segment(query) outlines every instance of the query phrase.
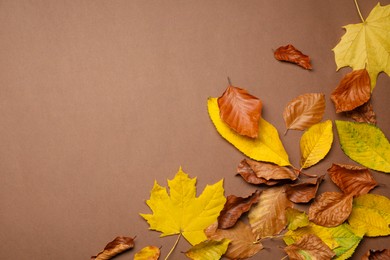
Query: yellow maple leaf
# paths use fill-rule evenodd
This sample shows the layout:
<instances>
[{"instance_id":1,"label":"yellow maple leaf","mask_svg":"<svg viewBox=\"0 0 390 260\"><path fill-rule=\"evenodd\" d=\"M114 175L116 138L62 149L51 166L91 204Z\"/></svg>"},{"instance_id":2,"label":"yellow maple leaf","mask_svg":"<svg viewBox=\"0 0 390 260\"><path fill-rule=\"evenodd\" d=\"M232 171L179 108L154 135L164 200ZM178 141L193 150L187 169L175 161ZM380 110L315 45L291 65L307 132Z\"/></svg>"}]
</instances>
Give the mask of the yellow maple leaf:
<instances>
[{"instance_id":1,"label":"yellow maple leaf","mask_svg":"<svg viewBox=\"0 0 390 260\"><path fill-rule=\"evenodd\" d=\"M219 214L223 208L226 201L224 196L223 179L212 185L207 185L202 194L196 198L196 178L190 179L186 173L180 168L173 180L168 180L168 184L170 191L170 195L167 193L167 189L155 182L151 194L150 199L146 201L147 204L153 212L153 214L140 214L150 224L150 229L162 232L162 236L181 234L185 237L187 241L193 245L197 244L207 239L203 230L216 221Z\"/></svg>"},{"instance_id":2,"label":"yellow maple leaf","mask_svg":"<svg viewBox=\"0 0 390 260\"><path fill-rule=\"evenodd\" d=\"M378 3L372 10L366 20L361 17L363 23L345 25L346 32L339 42L333 50L335 54L335 59L337 66L337 70L343 67L348 66L352 67L353 70L357 70L366 68L370 76L371 84L371 91L375 87L378 74L383 71L390 76L390 5L382 6Z\"/></svg>"}]
</instances>

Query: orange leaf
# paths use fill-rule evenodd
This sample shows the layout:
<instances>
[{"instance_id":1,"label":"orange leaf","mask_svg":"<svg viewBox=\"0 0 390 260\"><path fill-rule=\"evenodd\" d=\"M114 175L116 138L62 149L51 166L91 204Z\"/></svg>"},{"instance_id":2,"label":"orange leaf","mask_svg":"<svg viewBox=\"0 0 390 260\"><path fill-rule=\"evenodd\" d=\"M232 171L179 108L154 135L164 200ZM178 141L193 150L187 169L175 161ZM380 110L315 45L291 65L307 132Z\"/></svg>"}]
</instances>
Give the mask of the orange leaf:
<instances>
[{"instance_id":1,"label":"orange leaf","mask_svg":"<svg viewBox=\"0 0 390 260\"><path fill-rule=\"evenodd\" d=\"M274 55L274 56L277 60L290 62L298 65L308 70L311 70L312 68L309 57L298 50L293 46L293 45L289 44L288 45L279 47L279 48L275 50Z\"/></svg>"},{"instance_id":2,"label":"orange leaf","mask_svg":"<svg viewBox=\"0 0 390 260\"><path fill-rule=\"evenodd\" d=\"M364 104L350 111L348 111L347 110L346 115L351 118L357 122L361 122L368 123L376 125L377 121L376 120L376 115L373 109L372 105L370 101L369 101Z\"/></svg>"},{"instance_id":3,"label":"orange leaf","mask_svg":"<svg viewBox=\"0 0 390 260\"><path fill-rule=\"evenodd\" d=\"M128 237L121 236L117 237L112 241L107 244L103 251L102 251L95 256L91 256L91 260L107 260L121 253L134 247L134 238Z\"/></svg>"},{"instance_id":4,"label":"orange leaf","mask_svg":"<svg viewBox=\"0 0 390 260\"><path fill-rule=\"evenodd\" d=\"M302 260L309 259L326 260L331 259L336 255L320 238L312 234L308 234L303 236L300 240L295 243L288 246L284 249L288 255L290 259L297 259Z\"/></svg>"},{"instance_id":5,"label":"orange leaf","mask_svg":"<svg viewBox=\"0 0 390 260\"><path fill-rule=\"evenodd\" d=\"M286 192L287 198L291 201L295 203L306 203L308 202L315 197L320 184L325 176L320 176L320 177L314 179L314 178L310 179L307 181L300 183L292 184L288 186L287 185Z\"/></svg>"}]
</instances>

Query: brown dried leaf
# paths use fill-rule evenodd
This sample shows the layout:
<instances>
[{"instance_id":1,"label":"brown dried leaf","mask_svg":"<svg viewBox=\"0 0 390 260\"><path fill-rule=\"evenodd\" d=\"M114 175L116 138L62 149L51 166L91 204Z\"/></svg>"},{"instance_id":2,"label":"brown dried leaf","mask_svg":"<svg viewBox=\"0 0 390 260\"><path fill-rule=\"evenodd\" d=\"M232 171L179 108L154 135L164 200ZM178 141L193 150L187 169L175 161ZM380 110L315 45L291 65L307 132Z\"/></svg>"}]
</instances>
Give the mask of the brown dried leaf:
<instances>
[{"instance_id":1,"label":"brown dried leaf","mask_svg":"<svg viewBox=\"0 0 390 260\"><path fill-rule=\"evenodd\" d=\"M315 224L327 227L334 227L339 225L343 223L349 216L352 211L352 206L353 196L344 194L337 192L325 192L318 196L315 200L311 205L309 209L309 220L315 223Z\"/></svg>"},{"instance_id":2,"label":"brown dried leaf","mask_svg":"<svg viewBox=\"0 0 390 260\"><path fill-rule=\"evenodd\" d=\"M261 191L257 190L246 198L238 197L234 195L229 195L223 209L220 213L218 220L218 228L222 229L226 229L234 226L237 221L243 213L249 211L253 204L258 202Z\"/></svg>"},{"instance_id":3,"label":"brown dried leaf","mask_svg":"<svg viewBox=\"0 0 390 260\"><path fill-rule=\"evenodd\" d=\"M358 166L339 164L334 164L327 170L331 179L344 193L349 195L356 196L366 194L375 187L377 186L377 183L368 169L364 167Z\"/></svg>"},{"instance_id":4,"label":"brown dried leaf","mask_svg":"<svg viewBox=\"0 0 390 260\"><path fill-rule=\"evenodd\" d=\"M279 48L274 51L274 56L277 60L290 62L298 65L308 70L309 70L313 69L310 63L310 57L297 50L293 45L289 44L288 45L279 47Z\"/></svg>"},{"instance_id":5,"label":"brown dried leaf","mask_svg":"<svg viewBox=\"0 0 390 260\"><path fill-rule=\"evenodd\" d=\"M112 241L107 244L103 251L102 251L95 256L92 256L91 259L98 260L107 260L121 253L134 247L134 238L121 236L118 236Z\"/></svg>"},{"instance_id":6,"label":"brown dried leaf","mask_svg":"<svg viewBox=\"0 0 390 260\"><path fill-rule=\"evenodd\" d=\"M335 105L336 111L337 113L346 111L350 111L362 105L367 102L370 98L371 94L371 90L370 79L368 73L366 69L362 69L360 70L355 70L345 75L339 84L331 94L331 98Z\"/></svg>"},{"instance_id":7,"label":"brown dried leaf","mask_svg":"<svg viewBox=\"0 0 390 260\"><path fill-rule=\"evenodd\" d=\"M308 234L303 236L300 240L295 243L285 247L285 251L288 255L290 259L296 259L303 260L308 259L306 256L310 257L310 259L323 260L328 260L334 258L335 254L320 238L312 234ZM304 250L304 256L302 253Z\"/></svg>"},{"instance_id":8,"label":"brown dried leaf","mask_svg":"<svg viewBox=\"0 0 390 260\"><path fill-rule=\"evenodd\" d=\"M315 124L320 122L322 120L326 105L325 99L325 95L321 93L308 93L299 96L294 99L288 103L283 112L283 116L285 123L287 129L304 130Z\"/></svg>"},{"instance_id":9,"label":"brown dried leaf","mask_svg":"<svg viewBox=\"0 0 390 260\"><path fill-rule=\"evenodd\" d=\"M317 178L312 178L304 182L295 184L288 185L286 191L287 198L291 201L295 203L306 203L313 199L315 197L320 184L324 177L323 175Z\"/></svg>"},{"instance_id":10,"label":"brown dried leaf","mask_svg":"<svg viewBox=\"0 0 390 260\"><path fill-rule=\"evenodd\" d=\"M377 121L376 119L376 115L373 109L372 105L370 101L369 101L364 104L350 111L347 111L346 114L349 117L358 122L368 123L376 125Z\"/></svg>"},{"instance_id":11,"label":"brown dried leaf","mask_svg":"<svg viewBox=\"0 0 390 260\"><path fill-rule=\"evenodd\" d=\"M366 252L364 256L363 256L361 260L389 260L390 258L390 249L384 249L382 250L370 250Z\"/></svg>"},{"instance_id":12,"label":"brown dried leaf","mask_svg":"<svg viewBox=\"0 0 390 260\"><path fill-rule=\"evenodd\" d=\"M257 240L250 227L242 222L238 221L235 226L229 229L217 229L219 223L215 223L206 229L205 233L208 239L213 239L217 240L225 238L229 239L231 241L229 245L228 249L224 256L230 259L241 259L248 258L254 255L263 249L263 245Z\"/></svg>"},{"instance_id":13,"label":"brown dried leaf","mask_svg":"<svg viewBox=\"0 0 390 260\"><path fill-rule=\"evenodd\" d=\"M229 85L221 97L218 98L218 104L220 111L220 116L223 121L232 129L241 135L247 136L253 138L257 138L258 134L258 127L261 114L262 107L262 103L257 97L253 96L243 89Z\"/></svg>"}]
</instances>

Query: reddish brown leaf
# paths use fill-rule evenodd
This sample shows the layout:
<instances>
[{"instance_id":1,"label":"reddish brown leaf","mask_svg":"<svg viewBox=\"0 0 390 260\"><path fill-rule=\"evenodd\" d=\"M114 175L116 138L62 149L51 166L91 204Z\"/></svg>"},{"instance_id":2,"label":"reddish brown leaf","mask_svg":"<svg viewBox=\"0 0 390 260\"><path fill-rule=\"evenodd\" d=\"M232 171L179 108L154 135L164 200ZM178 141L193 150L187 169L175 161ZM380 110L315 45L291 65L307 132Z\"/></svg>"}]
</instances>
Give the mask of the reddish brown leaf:
<instances>
[{"instance_id":1,"label":"reddish brown leaf","mask_svg":"<svg viewBox=\"0 0 390 260\"><path fill-rule=\"evenodd\" d=\"M312 178L301 183L294 184L288 185L286 190L286 194L289 200L295 203L306 203L313 199L316 195L318 188L324 177L325 176L321 176L317 178Z\"/></svg>"},{"instance_id":2,"label":"reddish brown leaf","mask_svg":"<svg viewBox=\"0 0 390 260\"><path fill-rule=\"evenodd\" d=\"M289 44L288 45L279 47L279 48L275 50L274 55L274 56L277 60L290 62L298 65L308 70L312 69L309 56L308 56L304 54L300 51L296 49L293 45Z\"/></svg>"},{"instance_id":3,"label":"reddish brown leaf","mask_svg":"<svg viewBox=\"0 0 390 260\"><path fill-rule=\"evenodd\" d=\"M363 256L361 260L389 260L390 258L390 249L384 249L382 250L371 250L367 251L365 255Z\"/></svg>"},{"instance_id":4,"label":"reddish brown leaf","mask_svg":"<svg viewBox=\"0 0 390 260\"><path fill-rule=\"evenodd\" d=\"M377 183L368 169L364 167L358 166L338 164L333 164L331 168L328 169L328 173L332 181L346 194L354 196L358 196L364 194L366 194L375 187L377 186Z\"/></svg>"},{"instance_id":5,"label":"reddish brown leaf","mask_svg":"<svg viewBox=\"0 0 390 260\"><path fill-rule=\"evenodd\" d=\"M228 195L225 205L218 218L218 228L222 229L226 229L234 226L237 221L243 213L249 211L252 205L258 202L261 191L256 190L253 194L245 198L234 196L236 195Z\"/></svg>"},{"instance_id":6,"label":"reddish brown leaf","mask_svg":"<svg viewBox=\"0 0 390 260\"><path fill-rule=\"evenodd\" d=\"M112 241L107 244L103 251L102 251L95 256L92 256L91 259L98 260L107 260L121 253L134 247L134 238L128 237L120 236L118 237L117 237Z\"/></svg>"},{"instance_id":7,"label":"reddish brown leaf","mask_svg":"<svg viewBox=\"0 0 390 260\"><path fill-rule=\"evenodd\" d=\"M232 129L241 135L247 136L253 138L257 138L259 129L258 128L262 107L262 103L257 97L253 96L243 89L229 85L221 97L218 98L218 104L220 111L220 116L223 121Z\"/></svg>"},{"instance_id":8,"label":"reddish brown leaf","mask_svg":"<svg viewBox=\"0 0 390 260\"><path fill-rule=\"evenodd\" d=\"M364 104L350 111L347 111L346 114L349 118L350 117L357 122L361 122L368 123L376 125L377 121L376 120L376 115L373 109L372 105L370 101L369 101Z\"/></svg>"},{"instance_id":9,"label":"reddish brown leaf","mask_svg":"<svg viewBox=\"0 0 390 260\"><path fill-rule=\"evenodd\" d=\"M328 260L334 258L335 254L320 238L315 235L311 234L307 234L302 237L299 241L284 248L285 251L288 255L290 259L296 259L303 260L308 259L307 256L311 259L324 260Z\"/></svg>"},{"instance_id":10,"label":"reddish brown leaf","mask_svg":"<svg viewBox=\"0 0 390 260\"><path fill-rule=\"evenodd\" d=\"M339 84L331 94L331 98L335 105L336 111L337 113L346 111L350 111L362 105L367 102L370 98L371 94L371 88L369 75L366 69L359 70L355 70L345 75Z\"/></svg>"},{"instance_id":11,"label":"reddish brown leaf","mask_svg":"<svg viewBox=\"0 0 390 260\"><path fill-rule=\"evenodd\" d=\"M311 205L309 209L309 220L315 223L315 224L327 227L332 227L337 226L343 223L349 216L352 211L352 204L353 198L351 195L347 195L337 192L325 192L317 197Z\"/></svg>"}]
</instances>

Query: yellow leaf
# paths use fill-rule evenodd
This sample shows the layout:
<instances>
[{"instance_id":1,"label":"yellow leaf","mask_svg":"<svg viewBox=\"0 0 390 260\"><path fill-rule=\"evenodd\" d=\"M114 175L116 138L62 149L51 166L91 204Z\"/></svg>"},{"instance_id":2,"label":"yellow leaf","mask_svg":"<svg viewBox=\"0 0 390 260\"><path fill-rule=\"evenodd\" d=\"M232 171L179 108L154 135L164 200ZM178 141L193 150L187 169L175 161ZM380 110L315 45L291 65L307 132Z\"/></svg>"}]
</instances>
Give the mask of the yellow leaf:
<instances>
[{"instance_id":1,"label":"yellow leaf","mask_svg":"<svg viewBox=\"0 0 390 260\"><path fill-rule=\"evenodd\" d=\"M134 259L132 260L155 260L159 259L160 254L160 250L158 247L154 246L147 246L142 249L134 255Z\"/></svg>"},{"instance_id":2,"label":"yellow leaf","mask_svg":"<svg viewBox=\"0 0 390 260\"><path fill-rule=\"evenodd\" d=\"M141 214L142 217L146 219L150 226L150 229L162 232L162 236L172 235L181 233L192 245L197 244L207 239L204 233L204 229L216 221L219 214L223 208L226 200L224 196L223 179L212 185L207 185L202 194L197 199L196 194L196 178L190 179L186 173L180 168L173 180L168 180L168 185L170 189L170 194L169 196L166 189L155 182L154 186L152 190L150 199L146 202L153 212L153 214Z\"/></svg>"},{"instance_id":3,"label":"yellow leaf","mask_svg":"<svg viewBox=\"0 0 390 260\"><path fill-rule=\"evenodd\" d=\"M335 54L335 59L337 66L337 70L343 67L348 66L352 67L354 71L357 70L366 68L370 76L371 82L371 90L375 87L378 74L382 71L390 75L390 5L382 6L378 3L373 9L365 21L357 24L352 24L345 26L346 32L339 42L333 50Z\"/></svg>"},{"instance_id":4,"label":"yellow leaf","mask_svg":"<svg viewBox=\"0 0 390 260\"><path fill-rule=\"evenodd\" d=\"M314 165L324 158L329 151L331 147L333 140L332 122L328 119L327 121L313 125L303 134L300 141L301 157L301 167L306 168L310 167Z\"/></svg>"},{"instance_id":5,"label":"yellow leaf","mask_svg":"<svg viewBox=\"0 0 390 260\"><path fill-rule=\"evenodd\" d=\"M219 241L215 240L207 240L200 243L194 246L189 250L185 253L187 257L194 260L215 259L215 260L220 259L222 255L226 252L230 241L229 239L223 239Z\"/></svg>"},{"instance_id":6,"label":"yellow leaf","mask_svg":"<svg viewBox=\"0 0 390 260\"><path fill-rule=\"evenodd\" d=\"M220 113L217 101L217 98L208 98L208 109L209 115L219 134L243 153L254 160L274 163L280 166L289 166L290 164L288 156L279 137L277 130L274 126L262 118L260 118L259 125L259 130L258 137L254 139L240 135L230 128L220 117Z\"/></svg>"},{"instance_id":7,"label":"yellow leaf","mask_svg":"<svg viewBox=\"0 0 390 260\"><path fill-rule=\"evenodd\" d=\"M370 237L381 236L385 236L390 235L390 200L386 197L380 195L372 194L366 194L358 197L354 199L352 212L348 220L348 221L352 227L360 232L365 233L365 235Z\"/></svg>"},{"instance_id":8,"label":"yellow leaf","mask_svg":"<svg viewBox=\"0 0 390 260\"><path fill-rule=\"evenodd\" d=\"M301 227L304 227L308 225L309 224L309 220L307 214L296 209L292 208L287 208L286 211L286 215L288 222L288 229L291 230L295 230Z\"/></svg>"}]
</instances>

